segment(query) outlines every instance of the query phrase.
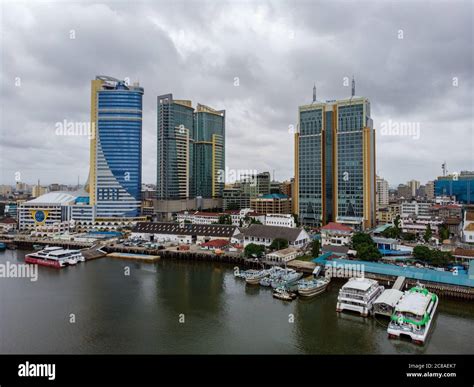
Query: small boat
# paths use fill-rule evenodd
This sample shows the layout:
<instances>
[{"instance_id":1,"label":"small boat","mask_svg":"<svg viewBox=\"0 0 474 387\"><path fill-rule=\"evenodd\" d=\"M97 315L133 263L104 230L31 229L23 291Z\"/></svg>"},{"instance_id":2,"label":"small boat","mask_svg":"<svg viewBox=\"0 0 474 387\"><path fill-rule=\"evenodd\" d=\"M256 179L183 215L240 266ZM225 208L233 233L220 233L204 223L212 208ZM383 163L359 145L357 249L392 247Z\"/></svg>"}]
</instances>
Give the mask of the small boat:
<instances>
[{"instance_id":1,"label":"small boat","mask_svg":"<svg viewBox=\"0 0 474 387\"><path fill-rule=\"evenodd\" d=\"M252 285L258 285L261 279L262 279L268 276L269 274L268 270L263 270L254 275L251 275L245 278L247 284Z\"/></svg>"},{"instance_id":2,"label":"small boat","mask_svg":"<svg viewBox=\"0 0 474 387\"><path fill-rule=\"evenodd\" d=\"M279 279L285 274L285 270L282 268L278 266L274 266L267 271L269 271L269 275L261 279L259 283L262 286L266 287L270 287L272 282Z\"/></svg>"},{"instance_id":3,"label":"small boat","mask_svg":"<svg viewBox=\"0 0 474 387\"><path fill-rule=\"evenodd\" d=\"M33 249L36 250L40 250L44 247L42 245L34 244L33 245Z\"/></svg>"},{"instance_id":4,"label":"small boat","mask_svg":"<svg viewBox=\"0 0 474 387\"><path fill-rule=\"evenodd\" d=\"M314 278L310 280L301 280L297 282L298 288L298 294L303 297L311 297L321 293L325 291L330 282L329 278L320 277L318 278Z\"/></svg>"},{"instance_id":5,"label":"small boat","mask_svg":"<svg viewBox=\"0 0 474 387\"><path fill-rule=\"evenodd\" d=\"M430 292L423 286L419 284L405 292L396 306L387 330L389 338L398 338L402 335L410 337L413 342L417 344L422 344L425 342L438 305L438 298L436 294Z\"/></svg>"},{"instance_id":6,"label":"small boat","mask_svg":"<svg viewBox=\"0 0 474 387\"><path fill-rule=\"evenodd\" d=\"M4 243L0 243L0 251L2 251L6 249L6 244Z\"/></svg>"},{"instance_id":7,"label":"small boat","mask_svg":"<svg viewBox=\"0 0 474 387\"><path fill-rule=\"evenodd\" d=\"M280 279L275 279L277 280L272 281L271 285L274 289L281 286L290 286L296 284L297 281L300 280L303 275L303 273L299 273L292 269L288 269L283 275Z\"/></svg>"},{"instance_id":8,"label":"small boat","mask_svg":"<svg viewBox=\"0 0 474 387\"><path fill-rule=\"evenodd\" d=\"M243 271L237 270L234 272L234 276L238 278L246 279L248 277L256 275L259 271L258 270L250 269L249 270Z\"/></svg>"},{"instance_id":9,"label":"small boat","mask_svg":"<svg viewBox=\"0 0 474 387\"><path fill-rule=\"evenodd\" d=\"M292 293L285 289L285 287L277 287L273 292L273 297L282 300L287 301L291 301L296 298L296 294Z\"/></svg>"}]
</instances>

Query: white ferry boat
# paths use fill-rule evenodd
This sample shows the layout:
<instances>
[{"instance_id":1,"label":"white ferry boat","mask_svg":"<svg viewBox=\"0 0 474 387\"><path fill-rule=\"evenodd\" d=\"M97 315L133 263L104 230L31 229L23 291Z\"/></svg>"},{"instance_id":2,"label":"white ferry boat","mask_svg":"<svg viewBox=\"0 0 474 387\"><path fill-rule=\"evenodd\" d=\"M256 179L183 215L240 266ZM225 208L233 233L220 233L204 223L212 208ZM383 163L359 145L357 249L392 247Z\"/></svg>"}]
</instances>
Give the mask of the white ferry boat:
<instances>
[{"instance_id":1,"label":"white ferry boat","mask_svg":"<svg viewBox=\"0 0 474 387\"><path fill-rule=\"evenodd\" d=\"M84 262L85 260L80 251L81 250L72 250L64 249L61 247L46 247L45 249L29 254L25 256L25 262L28 263L51 267L60 268L70 265L74 265L78 262Z\"/></svg>"},{"instance_id":2,"label":"white ferry boat","mask_svg":"<svg viewBox=\"0 0 474 387\"><path fill-rule=\"evenodd\" d=\"M399 338L402 334L411 338L413 342L420 344L424 343L429 332L430 327L436 311L438 303L438 298L436 294L429 292L424 286L419 285L405 292L399 302L396 306L387 330L389 338Z\"/></svg>"},{"instance_id":3,"label":"white ferry boat","mask_svg":"<svg viewBox=\"0 0 474 387\"><path fill-rule=\"evenodd\" d=\"M349 279L347 283L343 285L339 292L337 302L336 311L340 312L344 310L348 310L358 312L363 316L368 316L372 309L373 303L383 291L384 287L378 284L376 280L365 278L354 278Z\"/></svg>"}]
</instances>

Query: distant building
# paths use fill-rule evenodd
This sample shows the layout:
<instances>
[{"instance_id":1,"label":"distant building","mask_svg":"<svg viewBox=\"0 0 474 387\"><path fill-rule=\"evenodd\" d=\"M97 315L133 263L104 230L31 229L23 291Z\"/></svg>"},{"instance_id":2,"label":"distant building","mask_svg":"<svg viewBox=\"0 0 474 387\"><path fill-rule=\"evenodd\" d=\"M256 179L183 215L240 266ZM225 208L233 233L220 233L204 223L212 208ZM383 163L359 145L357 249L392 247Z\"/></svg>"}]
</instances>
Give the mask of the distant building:
<instances>
[{"instance_id":1,"label":"distant building","mask_svg":"<svg viewBox=\"0 0 474 387\"><path fill-rule=\"evenodd\" d=\"M400 184L397 188L397 194L398 198L403 198L409 200L413 197L412 193L412 189L408 185Z\"/></svg>"},{"instance_id":2,"label":"distant building","mask_svg":"<svg viewBox=\"0 0 474 387\"><path fill-rule=\"evenodd\" d=\"M294 183L294 179L289 180L291 181L285 181L281 183L281 193L285 194L286 195L290 198L292 198L292 194L293 190L292 188Z\"/></svg>"},{"instance_id":3,"label":"distant building","mask_svg":"<svg viewBox=\"0 0 474 387\"><path fill-rule=\"evenodd\" d=\"M190 100L174 100L172 94L158 95L158 104L157 147L158 153L157 198L161 200L172 200L193 198L199 196L206 198L221 198L226 178L223 174L225 170L225 110L215 110L207 106L199 104L194 108Z\"/></svg>"},{"instance_id":4,"label":"distant building","mask_svg":"<svg viewBox=\"0 0 474 387\"><path fill-rule=\"evenodd\" d=\"M431 212L430 212L432 205L431 203L418 201L412 200L414 201L409 201L401 203L401 216L404 217L411 215L424 216L431 216Z\"/></svg>"},{"instance_id":5,"label":"distant building","mask_svg":"<svg viewBox=\"0 0 474 387\"><path fill-rule=\"evenodd\" d=\"M35 198L40 196L48 192L48 190L46 187L42 187L38 180L38 184L33 186L32 191L32 197Z\"/></svg>"},{"instance_id":6,"label":"distant building","mask_svg":"<svg viewBox=\"0 0 474 387\"><path fill-rule=\"evenodd\" d=\"M14 218L8 217L7 218L1 219L0 220L0 232L3 233L7 233L16 230L17 226L17 222Z\"/></svg>"},{"instance_id":7,"label":"distant building","mask_svg":"<svg viewBox=\"0 0 474 387\"><path fill-rule=\"evenodd\" d=\"M268 194L255 198L251 199L251 209L259 213L268 214L291 214L291 200L288 196L281 194Z\"/></svg>"},{"instance_id":8,"label":"distant building","mask_svg":"<svg viewBox=\"0 0 474 387\"><path fill-rule=\"evenodd\" d=\"M433 181L430 181L426 183L425 188L425 193L427 200L433 200L435 196L435 192L434 183Z\"/></svg>"},{"instance_id":9,"label":"distant building","mask_svg":"<svg viewBox=\"0 0 474 387\"><path fill-rule=\"evenodd\" d=\"M240 188L223 188L223 210L235 209L239 209L250 208L250 194L245 192Z\"/></svg>"},{"instance_id":10,"label":"distant building","mask_svg":"<svg viewBox=\"0 0 474 387\"><path fill-rule=\"evenodd\" d=\"M418 190L420 187L420 182L416 180L412 180L408 182L407 181L407 185L410 189L411 193L411 197L416 197L418 192Z\"/></svg>"},{"instance_id":11,"label":"distant building","mask_svg":"<svg viewBox=\"0 0 474 387\"><path fill-rule=\"evenodd\" d=\"M458 202L465 204L470 204L474 203L474 171L461 171L460 175L454 175L438 177L438 179L434 181L435 189L435 196L454 196Z\"/></svg>"},{"instance_id":12,"label":"distant building","mask_svg":"<svg viewBox=\"0 0 474 387\"><path fill-rule=\"evenodd\" d=\"M389 203L389 187L388 182L384 179L378 176L376 178L376 199L378 208L386 207Z\"/></svg>"}]
</instances>

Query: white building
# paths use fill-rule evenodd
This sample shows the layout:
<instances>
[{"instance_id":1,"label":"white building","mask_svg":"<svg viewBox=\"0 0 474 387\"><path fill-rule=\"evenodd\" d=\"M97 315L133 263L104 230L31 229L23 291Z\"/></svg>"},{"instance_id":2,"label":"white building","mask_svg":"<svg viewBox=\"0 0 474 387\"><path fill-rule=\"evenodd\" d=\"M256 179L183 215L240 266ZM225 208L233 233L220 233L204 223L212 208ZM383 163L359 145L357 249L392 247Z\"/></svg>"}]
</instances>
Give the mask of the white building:
<instances>
[{"instance_id":1,"label":"white building","mask_svg":"<svg viewBox=\"0 0 474 387\"><path fill-rule=\"evenodd\" d=\"M242 234L244 235L244 247L250 244L262 245L267 247L270 246L275 239L279 238L287 240L290 247L295 247L300 248L306 246L310 241L310 237L304 228L294 228L275 226L271 226L252 224L247 228L242 230Z\"/></svg>"},{"instance_id":2,"label":"white building","mask_svg":"<svg viewBox=\"0 0 474 387\"><path fill-rule=\"evenodd\" d=\"M293 215L289 214L266 214L264 224L268 226L277 226L293 228L296 227L295 219L294 219Z\"/></svg>"},{"instance_id":3,"label":"white building","mask_svg":"<svg viewBox=\"0 0 474 387\"><path fill-rule=\"evenodd\" d=\"M469 243L474 243L474 210L468 210L465 210L463 219L462 228L462 238L464 242Z\"/></svg>"},{"instance_id":4,"label":"white building","mask_svg":"<svg viewBox=\"0 0 474 387\"><path fill-rule=\"evenodd\" d=\"M321 241L322 246L331 245L343 245L341 246L349 245L354 232L352 228L348 226L333 222L328 223L328 224L321 228Z\"/></svg>"},{"instance_id":5,"label":"white building","mask_svg":"<svg viewBox=\"0 0 474 387\"><path fill-rule=\"evenodd\" d=\"M288 247L288 248L272 252L266 255L266 260L269 262L279 264L287 262L297 258L299 254L297 249L290 247Z\"/></svg>"},{"instance_id":6,"label":"white building","mask_svg":"<svg viewBox=\"0 0 474 387\"><path fill-rule=\"evenodd\" d=\"M432 203L426 202L412 201L410 202L403 202L401 205L401 216L403 217L407 217L411 215L424 216L430 216L430 209L432 205Z\"/></svg>"},{"instance_id":7,"label":"white building","mask_svg":"<svg viewBox=\"0 0 474 387\"><path fill-rule=\"evenodd\" d=\"M389 202L389 186L388 182L384 179L378 176L376 178L376 199L378 208L384 207L388 206Z\"/></svg>"},{"instance_id":8,"label":"white building","mask_svg":"<svg viewBox=\"0 0 474 387\"><path fill-rule=\"evenodd\" d=\"M131 237L141 239L152 242L161 243L199 244L218 239L223 240L225 239L230 241L235 235L239 234L238 228L230 225L200 225L172 223L160 222L162 223L139 222L132 231Z\"/></svg>"}]
</instances>

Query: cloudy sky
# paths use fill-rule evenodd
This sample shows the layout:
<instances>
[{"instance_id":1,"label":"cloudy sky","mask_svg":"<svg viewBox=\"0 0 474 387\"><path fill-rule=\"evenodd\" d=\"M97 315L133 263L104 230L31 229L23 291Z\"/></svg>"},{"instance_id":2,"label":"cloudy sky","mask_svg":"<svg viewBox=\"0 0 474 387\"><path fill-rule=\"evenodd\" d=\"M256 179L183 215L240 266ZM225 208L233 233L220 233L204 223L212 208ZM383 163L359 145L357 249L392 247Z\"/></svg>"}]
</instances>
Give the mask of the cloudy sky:
<instances>
[{"instance_id":1,"label":"cloudy sky","mask_svg":"<svg viewBox=\"0 0 474 387\"><path fill-rule=\"evenodd\" d=\"M154 183L156 179L156 96L170 92L178 99L190 99L226 111L226 163L229 168L273 171L279 181L293 176L293 138L290 127L296 124L298 106L311 102L313 82L317 84L319 100L350 97L350 89L343 80L356 76L356 94L371 99L373 122L377 130L377 172L393 186L413 178L425 182L441 174L441 162L446 161L451 172L474 168L473 87L473 1L287 1L231 1L112 1L108 2L68 1L41 2L1 1L0 183L14 184L16 175L26 182L69 183L84 182L88 173L89 141L87 136L61 136L56 134L57 122L86 123L90 118L90 80L99 74L139 81L144 88L143 157L143 182ZM397 126L410 124L413 131L410 135L395 135Z\"/></svg>"}]
</instances>

